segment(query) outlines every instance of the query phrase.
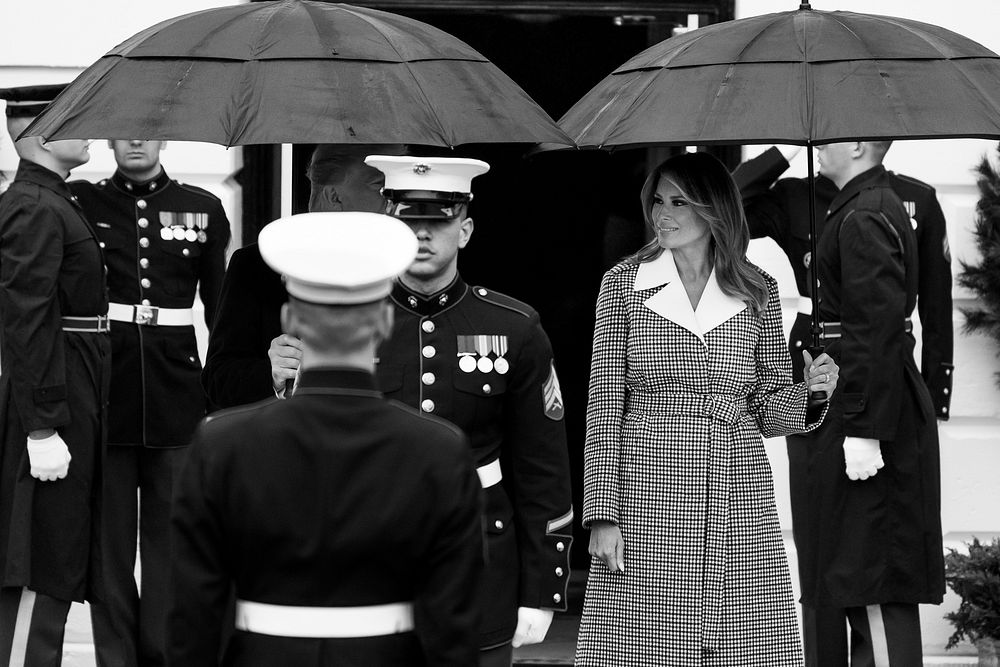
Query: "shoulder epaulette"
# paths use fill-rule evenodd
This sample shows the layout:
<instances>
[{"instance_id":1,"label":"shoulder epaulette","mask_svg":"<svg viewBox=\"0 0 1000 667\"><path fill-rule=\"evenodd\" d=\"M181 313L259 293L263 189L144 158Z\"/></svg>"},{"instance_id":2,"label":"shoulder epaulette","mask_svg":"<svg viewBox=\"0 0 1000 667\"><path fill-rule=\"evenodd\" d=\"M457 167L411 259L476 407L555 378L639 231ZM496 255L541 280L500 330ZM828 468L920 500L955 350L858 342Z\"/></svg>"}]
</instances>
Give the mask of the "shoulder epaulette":
<instances>
[{"instance_id":1,"label":"shoulder epaulette","mask_svg":"<svg viewBox=\"0 0 1000 667\"><path fill-rule=\"evenodd\" d=\"M218 197L209 191L199 187L174 180L170 181L175 185L191 193L206 197L214 201L221 201Z\"/></svg>"},{"instance_id":2,"label":"shoulder epaulette","mask_svg":"<svg viewBox=\"0 0 1000 667\"><path fill-rule=\"evenodd\" d=\"M513 311L530 318L536 316L536 311L529 305L514 298L481 286L475 286L471 288L473 295L481 300Z\"/></svg>"},{"instance_id":3,"label":"shoulder epaulette","mask_svg":"<svg viewBox=\"0 0 1000 667\"><path fill-rule=\"evenodd\" d=\"M892 179L898 180L904 183L933 193L935 189L933 186L925 182L910 176L893 172L889 172Z\"/></svg>"}]
</instances>

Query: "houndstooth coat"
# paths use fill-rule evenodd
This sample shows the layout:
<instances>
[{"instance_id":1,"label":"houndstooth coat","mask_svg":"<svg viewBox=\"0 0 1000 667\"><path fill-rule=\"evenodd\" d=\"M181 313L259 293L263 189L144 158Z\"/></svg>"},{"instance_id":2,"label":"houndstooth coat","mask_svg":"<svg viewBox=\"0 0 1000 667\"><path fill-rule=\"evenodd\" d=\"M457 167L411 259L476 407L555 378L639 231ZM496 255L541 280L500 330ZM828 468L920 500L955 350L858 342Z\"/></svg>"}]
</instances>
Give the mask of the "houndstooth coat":
<instances>
[{"instance_id":1,"label":"houndstooth coat","mask_svg":"<svg viewBox=\"0 0 1000 667\"><path fill-rule=\"evenodd\" d=\"M576 655L576 665L747 666L802 665L802 659L788 567L781 539L770 468L761 439L814 429L819 423L806 424L806 385L791 383L791 363L782 332L780 303L774 279L764 274L770 292L765 314L756 318L744 302L724 294L712 274L696 311L692 309L669 250L643 265L620 263L605 275L598 300L588 407L585 459L584 526L598 519L618 523L624 538L625 571L613 573L598 559L592 559Z\"/></svg>"}]
</instances>

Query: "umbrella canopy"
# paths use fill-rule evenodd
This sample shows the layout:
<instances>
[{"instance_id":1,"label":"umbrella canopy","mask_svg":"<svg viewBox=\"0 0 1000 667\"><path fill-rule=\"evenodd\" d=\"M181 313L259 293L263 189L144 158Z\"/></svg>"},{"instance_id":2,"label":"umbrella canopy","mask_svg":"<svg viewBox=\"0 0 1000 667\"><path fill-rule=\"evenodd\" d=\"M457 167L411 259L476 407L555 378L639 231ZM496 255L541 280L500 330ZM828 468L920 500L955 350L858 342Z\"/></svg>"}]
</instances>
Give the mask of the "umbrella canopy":
<instances>
[{"instance_id":1,"label":"umbrella canopy","mask_svg":"<svg viewBox=\"0 0 1000 667\"><path fill-rule=\"evenodd\" d=\"M901 18L840 11L818 11L803 3L801 9L717 23L661 42L631 59L600 82L564 115L559 124L580 147L621 147L663 144L691 145L767 143L816 144L849 139L978 137L1000 137L1000 56L972 40L938 26Z\"/></svg>"},{"instance_id":2,"label":"umbrella canopy","mask_svg":"<svg viewBox=\"0 0 1000 667\"><path fill-rule=\"evenodd\" d=\"M504 142L570 142L556 124L519 86L482 55L457 38L427 24L388 12L310 0L280 0L214 8L169 19L134 35L82 72L24 133L52 139L83 138L132 138L204 141L227 146L274 143L405 143L442 146Z\"/></svg>"}]
</instances>

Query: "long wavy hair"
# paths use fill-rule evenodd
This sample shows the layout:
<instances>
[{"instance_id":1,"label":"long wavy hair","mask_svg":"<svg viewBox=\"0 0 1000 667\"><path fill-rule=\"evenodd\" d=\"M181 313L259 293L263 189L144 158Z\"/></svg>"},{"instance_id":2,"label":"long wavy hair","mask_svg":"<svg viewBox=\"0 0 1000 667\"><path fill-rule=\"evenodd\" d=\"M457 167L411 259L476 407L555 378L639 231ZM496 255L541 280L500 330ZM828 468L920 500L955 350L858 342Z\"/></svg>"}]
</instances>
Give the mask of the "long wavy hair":
<instances>
[{"instance_id":1,"label":"long wavy hair","mask_svg":"<svg viewBox=\"0 0 1000 667\"><path fill-rule=\"evenodd\" d=\"M691 205L695 213L708 223L710 229L716 279L722 291L728 295L743 300L755 315L760 315L766 307L768 291L764 278L746 258L750 236L738 188L723 164L706 152L679 154L664 161L648 175L640 194L645 222L654 238L625 260L634 263L643 263L658 258L664 251L656 237L656 227L651 215L654 195L662 179L667 178Z\"/></svg>"}]
</instances>

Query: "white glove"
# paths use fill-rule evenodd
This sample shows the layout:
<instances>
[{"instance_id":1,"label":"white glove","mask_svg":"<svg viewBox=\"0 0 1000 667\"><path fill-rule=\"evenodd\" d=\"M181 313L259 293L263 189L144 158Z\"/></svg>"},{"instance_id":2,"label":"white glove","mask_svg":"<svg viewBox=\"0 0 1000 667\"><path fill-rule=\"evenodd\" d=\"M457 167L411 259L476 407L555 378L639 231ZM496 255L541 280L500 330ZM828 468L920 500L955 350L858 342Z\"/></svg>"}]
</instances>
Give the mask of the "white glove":
<instances>
[{"instance_id":1,"label":"white glove","mask_svg":"<svg viewBox=\"0 0 1000 667\"><path fill-rule=\"evenodd\" d=\"M27 438L27 448L30 464L30 475L42 481L52 481L66 477L71 457L67 445L56 431L52 436L38 440Z\"/></svg>"},{"instance_id":2,"label":"white glove","mask_svg":"<svg viewBox=\"0 0 1000 667\"><path fill-rule=\"evenodd\" d=\"M525 645L540 643L544 640L554 615L554 611L535 608L518 607L518 621L512 642L512 646L516 648Z\"/></svg>"},{"instance_id":3,"label":"white glove","mask_svg":"<svg viewBox=\"0 0 1000 667\"><path fill-rule=\"evenodd\" d=\"M846 473L851 480L865 480L875 475L884 465L878 440L864 438L846 437L843 446L845 455Z\"/></svg>"}]
</instances>

